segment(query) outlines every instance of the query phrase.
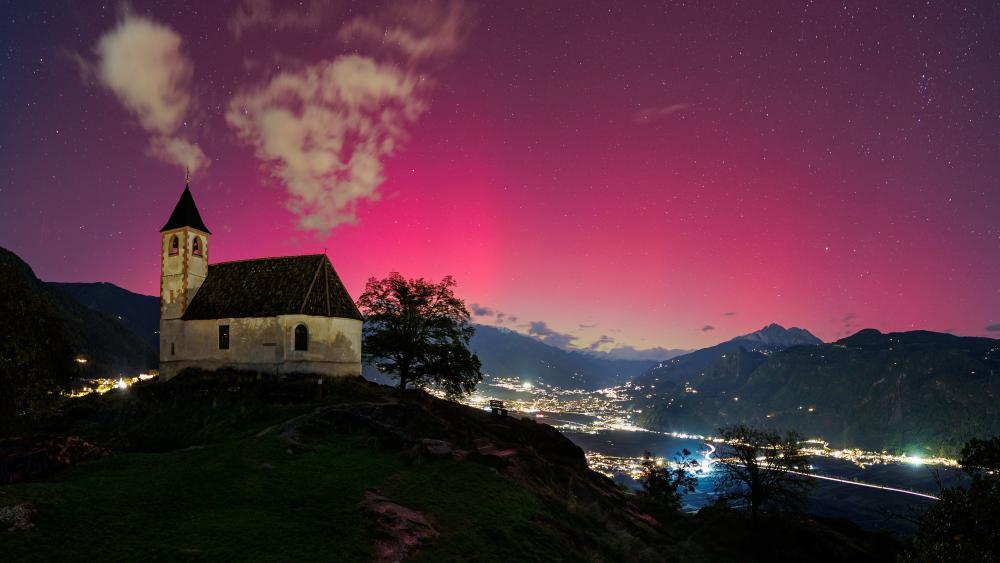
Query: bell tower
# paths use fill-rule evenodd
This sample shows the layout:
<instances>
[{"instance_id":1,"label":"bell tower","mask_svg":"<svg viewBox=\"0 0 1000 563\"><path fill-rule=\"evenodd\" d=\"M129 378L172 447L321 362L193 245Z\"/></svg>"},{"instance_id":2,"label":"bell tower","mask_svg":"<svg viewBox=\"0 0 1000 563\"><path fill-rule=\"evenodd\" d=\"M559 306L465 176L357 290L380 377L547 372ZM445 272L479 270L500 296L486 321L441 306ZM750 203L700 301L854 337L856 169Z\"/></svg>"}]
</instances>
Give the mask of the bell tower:
<instances>
[{"instance_id":1,"label":"bell tower","mask_svg":"<svg viewBox=\"0 0 1000 563\"><path fill-rule=\"evenodd\" d=\"M184 190L169 219L161 230L161 335L163 335L163 321L180 319L196 293L207 276L208 268L209 237L211 233L203 223L189 187L189 176L186 176Z\"/></svg>"}]
</instances>

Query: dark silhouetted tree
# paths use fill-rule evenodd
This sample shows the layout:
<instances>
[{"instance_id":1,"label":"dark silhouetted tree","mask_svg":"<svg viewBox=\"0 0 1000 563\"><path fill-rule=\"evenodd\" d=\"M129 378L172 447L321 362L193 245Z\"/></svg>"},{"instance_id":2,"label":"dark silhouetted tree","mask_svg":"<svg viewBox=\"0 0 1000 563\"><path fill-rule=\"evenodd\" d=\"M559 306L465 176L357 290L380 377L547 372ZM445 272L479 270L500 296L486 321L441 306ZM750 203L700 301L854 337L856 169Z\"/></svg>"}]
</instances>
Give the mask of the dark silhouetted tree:
<instances>
[{"instance_id":1,"label":"dark silhouetted tree","mask_svg":"<svg viewBox=\"0 0 1000 563\"><path fill-rule=\"evenodd\" d=\"M365 317L363 351L366 360L384 373L394 374L398 379L401 392L408 386L422 387L431 383L438 384L450 397L471 393L482 379L480 359L469 350L469 342L474 332L469 313L463 301L454 296L455 280L449 275L439 283L429 282L421 278L407 279L395 272L385 279L369 278L364 292L358 300L358 306Z\"/></svg>"},{"instance_id":2,"label":"dark silhouetted tree","mask_svg":"<svg viewBox=\"0 0 1000 563\"><path fill-rule=\"evenodd\" d=\"M793 432L782 435L776 432L752 428L744 425L733 425L719 429L720 437L725 441L716 451L717 465L720 472L716 485L725 502L743 504L755 521L760 512L768 510L787 511L798 511L803 509L814 482L808 475L809 469L806 456L802 454L799 444L801 437Z\"/></svg>"},{"instance_id":3,"label":"dark silhouetted tree","mask_svg":"<svg viewBox=\"0 0 1000 563\"><path fill-rule=\"evenodd\" d=\"M697 484L696 474L700 471L700 464L695 460L691 458L691 452L685 449L675 455L672 463L660 463L651 452L646 451L640 464L640 481L643 487L642 494L660 505L665 509L672 512L680 512L682 494L693 492Z\"/></svg>"},{"instance_id":4,"label":"dark silhouetted tree","mask_svg":"<svg viewBox=\"0 0 1000 563\"><path fill-rule=\"evenodd\" d=\"M907 551L905 559L912 561L933 562L987 562L1000 561L1000 437L994 437L986 440L972 439L963 447L959 463L972 480L965 486L942 488L938 500L928 511L921 521L911 549Z\"/></svg>"}]
</instances>

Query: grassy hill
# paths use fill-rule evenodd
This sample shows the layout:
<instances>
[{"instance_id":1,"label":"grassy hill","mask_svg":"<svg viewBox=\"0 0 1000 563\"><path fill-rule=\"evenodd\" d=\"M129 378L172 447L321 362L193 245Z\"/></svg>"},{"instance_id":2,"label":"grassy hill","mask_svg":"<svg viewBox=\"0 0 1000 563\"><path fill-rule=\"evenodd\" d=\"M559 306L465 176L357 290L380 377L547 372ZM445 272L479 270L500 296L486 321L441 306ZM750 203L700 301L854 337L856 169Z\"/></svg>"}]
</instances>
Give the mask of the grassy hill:
<instances>
[{"instance_id":1,"label":"grassy hill","mask_svg":"<svg viewBox=\"0 0 1000 563\"><path fill-rule=\"evenodd\" d=\"M366 561L370 560L631 561L821 560L893 557L895 543L847 524L793 516L752 531L740 514L716 510L659 522L607 478L588 470L582 451L548 425L512 418L503 418L416 392L400 396L387 387L356 380L324 384L324 398L317 400L315 380L273 382L239 374L213 374L208 378L186 375L167 383L149 382L123 391L68 401L60 414L38 429L46 435L76 434L111 449L111 455L30 481L0 487L0 507L32 503L34 529L0 533L0 551L6 560L325 560Z\"/></svg>"}]
</instances>

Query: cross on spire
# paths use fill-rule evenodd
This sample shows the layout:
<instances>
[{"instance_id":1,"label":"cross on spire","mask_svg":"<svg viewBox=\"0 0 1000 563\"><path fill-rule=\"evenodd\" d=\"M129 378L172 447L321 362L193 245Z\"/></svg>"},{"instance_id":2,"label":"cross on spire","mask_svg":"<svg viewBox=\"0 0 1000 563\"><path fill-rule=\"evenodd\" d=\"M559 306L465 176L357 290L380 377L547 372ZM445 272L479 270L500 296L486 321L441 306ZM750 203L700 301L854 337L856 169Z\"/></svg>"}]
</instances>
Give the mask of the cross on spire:
<instances>
[{"instance_id":1,"label":"cross on spire","mask_svg":"<svg viewBox=\"0 0 1000 563\"><path fill-rule=\"evenodd\" d=\"M190 169L187 165L185 168L185 185L188 185L190 180Z\"/></svg>"}]
</instances>

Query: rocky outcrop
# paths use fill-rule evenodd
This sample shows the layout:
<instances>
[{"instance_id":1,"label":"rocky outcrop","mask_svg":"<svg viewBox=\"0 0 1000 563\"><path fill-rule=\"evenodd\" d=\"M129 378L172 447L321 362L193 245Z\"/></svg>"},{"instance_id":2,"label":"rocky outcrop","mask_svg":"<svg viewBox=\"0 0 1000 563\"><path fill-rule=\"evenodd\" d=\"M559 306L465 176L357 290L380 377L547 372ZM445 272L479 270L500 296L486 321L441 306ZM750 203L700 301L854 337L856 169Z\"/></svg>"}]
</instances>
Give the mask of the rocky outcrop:
<instances>
[{"instance_id":1,"label":"rocky outcrop","mask_svg":"<svg viewBox=\"0 0 1000 563\"><path fill-rule=\"evenodd\" d=\"M366 516L372 520L377 532L377 537L374 548L374 561L378 563L398 562L425 546L440 535L425 514L398 504L374 491L367 491L361 507Z\"/></svg>"},{"instance_id":2,"label":"rocky outcrop","mask_svg":"<svg viewBox=\"0 0 1000 563\"><path fill-rule=\"evenodd\" d=\"M11 438L0 440L0 485L31 479L56 469L66 467L82 461L100 458L108 454L108 450L104 449L75 436L61 436L48 438Z\"/></svg>"},{"instance_id":3,"label":"rocky outcrop","mask_svg":"<svg viewBox=\"0 0 1000 563\"><path fill-rule=\"evenodd\" d=\"M0 507L0 527L6 527L9 532L29 530L35 527L31 520L32 516L37 512L36 508L30 503L21 503L16 505Z\"/></svg>"}]
</instances>

